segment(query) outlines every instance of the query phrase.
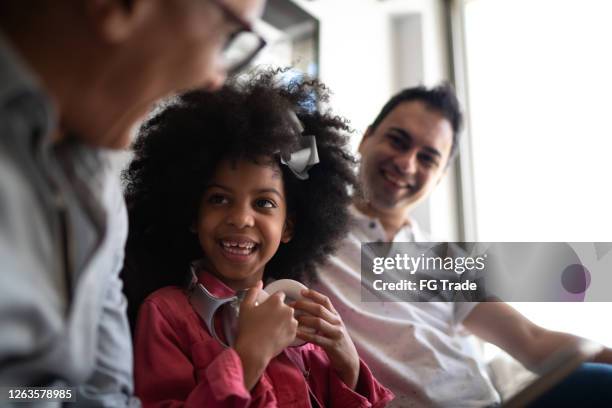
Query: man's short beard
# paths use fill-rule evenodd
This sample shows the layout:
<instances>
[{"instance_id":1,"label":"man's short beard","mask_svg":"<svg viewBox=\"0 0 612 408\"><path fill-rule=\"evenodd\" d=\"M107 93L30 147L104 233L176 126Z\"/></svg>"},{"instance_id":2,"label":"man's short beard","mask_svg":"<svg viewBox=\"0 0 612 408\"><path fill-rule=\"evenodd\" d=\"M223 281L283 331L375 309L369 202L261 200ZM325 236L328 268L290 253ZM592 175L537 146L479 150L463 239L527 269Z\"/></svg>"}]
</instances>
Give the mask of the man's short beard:
<instances>
[{"instance_id":1,"label":"man's short beard","mask_svg":"<svg viewBox=\"0 0 612 408\"><path fill-rule=\"evenodd\" d=\"M359 182L354 191L354 195L353 196L354 200L363 201L361 202L367 203L374 209L378 209L387 210L395 208L397 205L397 201L393 200L391 203L387 200L381 200L381 195L376 193L375 189L371 188L367 188L368 183L363 181L363 176L359 174Z\"/></svg>"}]
</instances>

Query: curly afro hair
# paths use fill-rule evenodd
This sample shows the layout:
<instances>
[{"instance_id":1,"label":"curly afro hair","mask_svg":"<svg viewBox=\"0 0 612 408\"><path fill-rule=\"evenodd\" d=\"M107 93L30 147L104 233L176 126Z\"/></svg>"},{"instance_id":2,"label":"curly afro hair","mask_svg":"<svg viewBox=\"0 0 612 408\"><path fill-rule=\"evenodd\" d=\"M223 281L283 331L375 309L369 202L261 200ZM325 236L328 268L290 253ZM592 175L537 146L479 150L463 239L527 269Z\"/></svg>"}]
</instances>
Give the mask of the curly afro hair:
<instances>
[{"instance_id":1,"label":"curly afro hair","mask_svg":"<svg viewBox=\"0 0 612 408\"><path fill-rule=\"evenodd\" d=\"M134 146L134 158L123 174L130 221L130 228L123 276L130 305L130 319L134 318L137 308L147 295L160 287L170 285L184 285L190 278L190 263L204 256L196 235L189 230L197 216L204 188L222 159L248 159L253 161L262 156L278 159L278 153L293 152L302 146L303 135L315 135L320 162L309 170L309 179L300 181L286 166L281 165L288 212L294 223L292 241L281 246L266 266L263 278L291 278L307 283L315 280L315 268L324 261L348 231L350 190L355 184L355 160L346 150L349 128L346 121L317 107L328 100L329 90L317 80L287 80L286 70L264 70L234 79L218 92L193 91L180 96L164 107L142 126ZM302 134L294 131L295 125L290 119L290 111L294 111L304 127Z\"/></svg>"}]
</instances>

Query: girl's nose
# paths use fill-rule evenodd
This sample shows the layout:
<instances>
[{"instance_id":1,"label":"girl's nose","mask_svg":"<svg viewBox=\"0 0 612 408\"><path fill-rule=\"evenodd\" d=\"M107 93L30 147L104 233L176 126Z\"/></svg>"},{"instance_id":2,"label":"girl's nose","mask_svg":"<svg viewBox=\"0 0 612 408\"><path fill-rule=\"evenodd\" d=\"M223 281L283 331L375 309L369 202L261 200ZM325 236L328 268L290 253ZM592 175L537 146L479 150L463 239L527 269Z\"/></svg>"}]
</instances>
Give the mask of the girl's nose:
<instances>
[{"instance_id":1,"label":"girl's nose","mask_svg":"<svg viewBox=\"0 0 612 408\"><path fill-rule=\"evenodd\" d=\"M228 224L240 229L254 226L254 217L251 210L248 208L240 206L232 209L228 215L226 220Z\"/></svg>"}]
</instances>

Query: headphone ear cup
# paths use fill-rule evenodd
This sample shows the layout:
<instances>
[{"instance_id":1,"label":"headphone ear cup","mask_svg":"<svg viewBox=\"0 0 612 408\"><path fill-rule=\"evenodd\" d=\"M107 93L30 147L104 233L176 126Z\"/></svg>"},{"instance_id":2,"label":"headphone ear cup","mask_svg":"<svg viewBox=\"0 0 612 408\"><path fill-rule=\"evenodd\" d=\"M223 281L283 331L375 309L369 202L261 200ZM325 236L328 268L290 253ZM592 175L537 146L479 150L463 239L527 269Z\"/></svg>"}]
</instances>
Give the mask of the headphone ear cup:
<instances>
[{"instance_id":1,"label":"headphone ear cup","mask_svg":"<svg viewBox=\"0 0 612 408\"><path fill-rule=\"evenodd\" d=\"M255 302L255 305L258 305L264 302L265 302L270 295L269 294L266 290L262 289L258 294L257 298Z\"/></svg>"},{"instance_id":2,"label":"headphone ear cup","mask_svg":"<svg viewBox=\"0 0 612 408\"><path fill-rule=\"evenodd\" d=\"M272 294L280 291L284 292L286 296L285 303L288 303L292 301L298 300L302 298L301 291L307 289L307 287L301 283L297 281L289 279L281 279L273 282L266 286L265 290L268 294Z\"/></svg>"},{"instance_id":3,"label":"headphone ear cup","mask_svg":"<svg viewBox=\"0 0 612 408\"><path fill-rule=\"evenodd\" d=\"M285 303L289 303L295 301L305 299L301 294L301 291L309 288L297 281L289 279L282 279L273 282L266 286L265 291L270 294L272 294L281 291L285 293ZM290 344L290 347L297 347L307 343L304 340L297 338ZM317 331L311 328L300 326L300 330L308 332L314 333ZM297 310L293 316L297 317L306 313Z\"/></svg>"}]
</instances>

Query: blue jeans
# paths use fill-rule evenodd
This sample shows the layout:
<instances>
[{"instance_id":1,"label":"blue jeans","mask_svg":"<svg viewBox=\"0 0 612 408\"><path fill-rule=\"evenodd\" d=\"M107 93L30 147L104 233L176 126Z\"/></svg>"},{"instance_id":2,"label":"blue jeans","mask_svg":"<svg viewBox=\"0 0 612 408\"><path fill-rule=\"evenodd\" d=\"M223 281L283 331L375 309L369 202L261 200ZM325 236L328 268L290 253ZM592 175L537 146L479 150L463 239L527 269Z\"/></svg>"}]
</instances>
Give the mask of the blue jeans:
<instances>
[{"instance_id":1,"label":"blue jeans","mask_svg":"<svg viewBox=\"0 0 612 408\"><path fill-rule=\"evenodd\" d=\"M553 407L612 407L612 365L608 364L592 363L584 363L576 370L560 383L529 406L532 408Z\"/></svg>"}]
</instances>

